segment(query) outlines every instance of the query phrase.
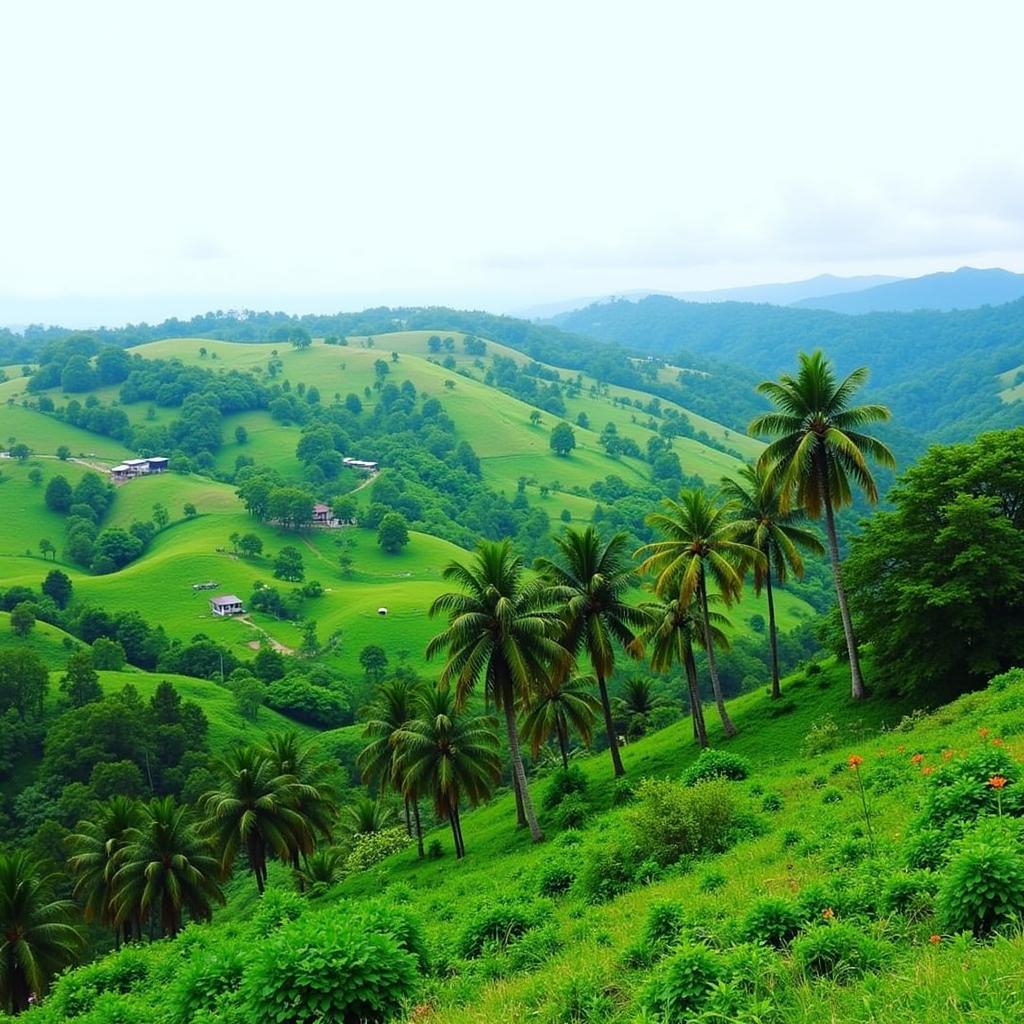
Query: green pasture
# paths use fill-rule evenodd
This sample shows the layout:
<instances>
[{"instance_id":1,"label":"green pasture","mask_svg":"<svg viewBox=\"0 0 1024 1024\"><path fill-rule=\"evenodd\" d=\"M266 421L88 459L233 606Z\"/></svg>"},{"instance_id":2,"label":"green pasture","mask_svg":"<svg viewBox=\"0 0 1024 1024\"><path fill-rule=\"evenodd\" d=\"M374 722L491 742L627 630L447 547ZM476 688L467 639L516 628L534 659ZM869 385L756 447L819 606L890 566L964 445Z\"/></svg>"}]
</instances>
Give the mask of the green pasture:
<instances>
[{"instance_id":1,"label":"green pasture","mask_svg":"<svg viewBox=\"0 0 1024 1024\"><path fill-rule=\"evenodd\" d=\"M1024 364L997 375L998 386L1000 386L999 396L1003 402L1010 403L1024 399L1024 380L1015 384L1018 374L1024 373Z\"/></svg>"},{"instance_id":2,"label":"green pasture","mask_svg":"<svg viewBox=\"0 0 1024 1024\"><path fill-rule=\"evenodd\" d=\"M9 613L0 611L0 650L29 649L43 661L50 670L62 669L75 648L82 643L62 630L45 622L37 621L27 636L19 637L11 630Z\"/></svg>"}]
</instances>

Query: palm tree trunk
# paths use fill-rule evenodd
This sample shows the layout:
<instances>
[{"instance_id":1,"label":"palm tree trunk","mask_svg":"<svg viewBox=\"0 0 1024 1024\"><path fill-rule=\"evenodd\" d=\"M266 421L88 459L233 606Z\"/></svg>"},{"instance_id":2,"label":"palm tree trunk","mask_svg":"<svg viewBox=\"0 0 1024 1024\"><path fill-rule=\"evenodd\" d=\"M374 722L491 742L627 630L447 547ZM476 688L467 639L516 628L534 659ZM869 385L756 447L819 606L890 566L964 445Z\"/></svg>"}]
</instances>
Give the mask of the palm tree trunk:
<instances>
[{"instance_id":1,"label":"palm tree trunk","mask_svg":"<svg viewBox=\"0 0 1024 1024\"><path fill-rule=\"evenodd\" d=\"M568 769L568 760L567 743L565 733L563 728L560 723L556 728L556 732L564 771Z\"/></svg>"},{"instance_id":2,"label":"palm tree trunk","mask_svg":"<svg viewBox=\"0 0 1024 1024\"><path fill-rule=\"evenodd\" d=\"M524 828L527 826L527 821L518 779L513 771L513 789L515 798L517 815L517 827Z\"/></svg>"},{"instance_id":3,"label":"palm tree trunk","mask_svg":"<svg viewBox=\"0 0 1024 1024\"><path fill-rule=\"evenodd\" d=\"M709 616L709 607L705 577L702 570L698 586L702 609L706 651L710 676L716 705L726 736L731 737L736 735L738 731L730 718L726 709L719 679Z\"/></svg>"},{"instance_id":4,"label":"palm tree trunk","mask_svg":"<svg viewBox=\"0 0 1024 1024\"><path fill-rule=\"evenodd\" d=\"M602 673L596 673L606 730L615 778L623 776L625 772L618 743L618 738L613 722L606 682Z\"/></svg>"},{"instance_id":5,"label":"palm tree trunk","mask_svg":"<svg viewBox=\"0 0 1024 1024\"><path fill-rule=\"evenodd\" d=\"M417 842L418 856L421 860L424 856L424 851L423 834L420 813L419 804L418 799L412 801L415 830Z\"/></svg>"},{"instance_id":6,"label":"palm tree trunk","mask_svg":"<svg viewBox=\"0 0 1024 1024\"><path fill-rule=\"evenodd\" d=\"M15 1016L29 1008L30 1003L31 991L24 973L23 969L15 965L11 982L11 1005Z\"/></svg>"},{"instance_id":7,"label":"palm tree trunk","mask_svg":"<svg viewBox=\"0 0 1024 1024\"><path fill-rule=\"evenodd\" d=\"M866 698L867 692L861 672L857 645L844 586L842 582L840 557L831 496L827 489L827 474L823 467L823 463L819 460L819 474L824 504L828 542L836 593L843 625L851 672L851 698L857 700Z\"/></svg>"},{"instance_id":8,"label":"palm tree trunk","mask_svg":"<svg viewBox=\"0 0 1024 1024\"><path fill-rule=\"evenodd\" d=\"M692 647L688 647L684 654L684 663L688 684L690 709L694 730L694 736L701 748L707 748L709 744L703 711L703 707L696 667Z\"/></svg>"},{"instance_id":9,"label":"palm tree trunk","mask_svg":"<svg viewBox=\"0 0 1024 1024\"><path fill-rule=\"evenodd\" d=\"M406 831L408 836L412 838L413 834L410 810L410 802L408 798L405 798L403 802L404 806L404 815Z\"/></svg>"},{"instance_id":10,"label":"palm tree trunk","mask_svg":"<svg viewBox=\"0 0 1024 1024\"><path fill-rule=\"evenodd\" d=\"M769 632L771 656L772 680L771 699L780 699L782 695L780 681L776 620L772 586L771 557L769 552L768 557L768 570L766 576L766 591L769 619Z\"/></svg>"},{"instance_id":11,"label":"palm tree trunk","mask_svg":"<svg viewBox=\"0 0 1024 1024\"><path fill-rule=\"evenodd\" d=\"M517 783L522 805L522 809L534 843L542 841L544 836L537 820L528 789L519 743L517 724L511 682L506 680L503 689L503 701L513 775Z\"/></svg>"},{"instance_id":12,"label":"palm tree trunk","mask_svg":"<svg viewBox=\"0 0 1024 1024\"><path fill-rule=\"evenodd\" d=\"M461 859L463 855L461 843L457 813L456 808L451 808L448 815L453 837L453 841L456 859Z\"/></svg>"}]
</instances>

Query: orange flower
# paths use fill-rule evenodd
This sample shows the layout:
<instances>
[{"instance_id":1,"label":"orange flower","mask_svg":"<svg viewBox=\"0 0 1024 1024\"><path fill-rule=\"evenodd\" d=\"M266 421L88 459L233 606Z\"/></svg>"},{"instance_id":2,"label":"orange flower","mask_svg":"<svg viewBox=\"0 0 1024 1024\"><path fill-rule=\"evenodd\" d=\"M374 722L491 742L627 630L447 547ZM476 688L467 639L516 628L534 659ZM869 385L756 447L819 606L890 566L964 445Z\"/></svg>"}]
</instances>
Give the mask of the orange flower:
<instances>
[{"instance_id":1,"label":"orange flower","mask_svg":"<svg viewBox=\"0 0 1024 1024\"><path fill-rule=\"evenodd\" d=\"M930 937L930 942L934 945L938 945L941 941L941 936L937 934L932 934Z\"/></svg>"},{"instance_id":2,"label":"orange flower","mask_svg":"<svg viewBox=\"0 0 1024 1024\"><path fill-rule=\"evenodd\" d=\"M823 918L826 920L830 920L834 919L835 915L834 911L831 907L827 907L823 912Z\"/></svg>"},{"instance_id":3,"label":"orange flower","mask_svg":"<svg viewBox=\"0 0 1024 1024\"><path fill-rule=\"evenodd\" d=\"M921 763L924 759L924 755L921 753L917 753L912 756L911 761L912 764L917 764Z\"/></svg>"},{"instance_id":4,"label":"orange flower","mask_svg":"<svg viewBox=\"0 0 1024 1024\"><path fill-rule=\"evenodd\" d=\"M984 740L987 739L990 733L990 729L986 727L983 727L978 730L980 738Z\"/></svg>"},{"instance_id":5,"label":"orange flower","mask_svg":"<svg viewBox=\"0 0 1024 1024\"><path fill-rule=\"evenodd\" d=\"M1000 747L1004 745L1004 740L998 737L997 737L992 740L992 745L995 746Z\"/></svg>"},{"instance_id":6,"label":"orange flower","mask_svg":"<svg viewBox=\"0 0 1024 1024\"><path fill-rule=\"evenodd\" d=\"M951 760L954 755L954 751L952 749L944 750L942 755L944 760L948 761Z\"/></svg>"},{"instance_id":7,"label":"orange flower","mask_svg":"<svg viewBox=\"0 0 1024 1024\"><path fill-rule=\"evenodd\" d=\"M995 775L988 780L988 785L993 788L998 790L1004 788L1007 784L1008 780L1004 777L1000 775Z\"/></svg>"},{"instance_id":8,"label":"orange flower","mask_svg":"<svg viewBox=\"0 0 1024 1024\"><path fill-rule=\"evenodd\" d=\"M863 757L856 754L854 754L849 757L849 765L853 768L858 768L863 762Z\"/></svg>"},{"instance_id":9,"label":"orange flower","mask_svg":"<svg viewBox=\"0 0 1024 1024\"><path fill-rule=\"evenodd\" d=\"M924 766L922 769L922 774L926 775L930 775L934 772L934 768L931 766Z\"/></svg>"}]
</instances>

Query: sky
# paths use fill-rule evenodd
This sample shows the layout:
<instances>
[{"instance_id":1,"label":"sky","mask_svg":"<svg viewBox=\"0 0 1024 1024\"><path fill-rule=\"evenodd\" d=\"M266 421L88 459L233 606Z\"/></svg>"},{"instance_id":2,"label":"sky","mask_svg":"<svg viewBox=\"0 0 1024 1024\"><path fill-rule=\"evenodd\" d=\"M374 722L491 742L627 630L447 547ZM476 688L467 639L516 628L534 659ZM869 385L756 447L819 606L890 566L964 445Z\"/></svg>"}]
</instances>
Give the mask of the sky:
<instances>
[{"instance_id":1,"label":"sky","mask_svg":"<svg viewBox=\"0 0 1024 1024\"><path fill-rule=\"evenodd\" d=\"M383 304L441 304L504 311L553 300L642 289L689 290L798 279L821 273L914 275L971 264L1024 271L1024 143L1021 135L1023 5L1016 0L827 3L556 0L391 2L226 0L165 3L6 0L0 7L0 323L38 321L87 326L243 307L325 312Z\"/></svg>"}]
</instances>

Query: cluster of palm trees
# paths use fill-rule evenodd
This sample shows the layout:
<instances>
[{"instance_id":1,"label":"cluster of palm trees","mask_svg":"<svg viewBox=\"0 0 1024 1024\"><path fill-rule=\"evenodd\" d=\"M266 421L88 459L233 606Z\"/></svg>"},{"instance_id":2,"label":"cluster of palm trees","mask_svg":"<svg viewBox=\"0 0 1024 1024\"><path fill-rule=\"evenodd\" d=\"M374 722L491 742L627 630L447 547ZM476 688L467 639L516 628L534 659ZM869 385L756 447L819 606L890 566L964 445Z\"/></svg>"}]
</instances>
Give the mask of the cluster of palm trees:
<instances>
[{"instance_id":1,"label":"cluster of palm trees","mask_svg":"<svg viewBox=\"0 0 1024 1024\"><path fill-rule=\"evenodd\" d=\"M851 502L854 484L875 502L878 492L866 459L893 467L894 457L883 443L859 430L864 424L889 418L884 406L850 404L867 375L862 367L840 381L822 353L801 354L798 373L759 385L777 410L752 422L750 432L774 437L756 464L725 480L716 493L687 489L647 518L662 538L638 549L634 567L622 533L604 541L593 527L566 530L556 541L557 556L539 560L532 576L507 541L481 543L471 563L451 562L443 577L460 588L436 598L429 613L448 615L448 626L427 645L427 658L444 653L445 662L431 700L445 701L446 714L462 715L470 695L481 686L485 703L503 714L519 824L528 827L535 842L543 837L527 788L519 735L527 739L534 753L553 736L566 763L570 728L588 744L597 712L602 713L615 776L624 772L607 686L619 650L636 659L648 651L656 671L682 665L696 741L708 744L694 650L704 651L713 696L726 736L737 733L726 708L717 668L716 649L727 646L725 609L739 599L746 576L752 575L755 592L767 596L773 696L781 696L773 586L805 571L801 551L822 555L825 549L806 521L824 516L836 590L850 658L852 696L866 695L841 576L834 511ZM424 717L405 727L406 710L396 705L367 728L375 743L365 762L366 773L414 802L419 792L404 745L423 728ZM462 850L458 817L458 785L444 802L437 802L438 813L451 820L458 850ZM635 605L628 598L644 577L650 578L651 599ZM589 664L597 691L596 699L575 671L581 658ZM494 734L485 744L487 775L493 775ZM466 719L485 735L489 718Z\"/></svg>"}]
</instances>

